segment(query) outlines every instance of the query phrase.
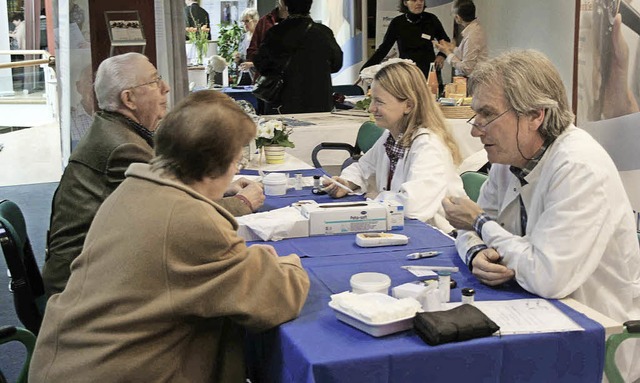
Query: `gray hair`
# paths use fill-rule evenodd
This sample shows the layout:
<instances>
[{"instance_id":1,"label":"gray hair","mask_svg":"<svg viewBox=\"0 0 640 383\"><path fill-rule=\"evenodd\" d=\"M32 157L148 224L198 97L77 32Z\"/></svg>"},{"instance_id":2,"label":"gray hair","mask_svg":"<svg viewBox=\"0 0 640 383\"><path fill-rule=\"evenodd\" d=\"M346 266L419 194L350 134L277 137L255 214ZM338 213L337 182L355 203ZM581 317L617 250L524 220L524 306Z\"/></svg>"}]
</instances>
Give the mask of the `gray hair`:
<instances>
[{"instance_id":1,"label":"gray hair","mask_svg":"<svg viewBox=\"0 0 640 383\"><path fill-rule=\"evenodd\" d=\"M544 121L539 129L540 133L545 140L552 140L558 137L574 120L574 115L570 109L564 85L557 70L548 58L540 52L533 50L525 50L508 52L478 65L469 78L468 89L471 96L481 87L494 84L501 86L505 99L518 115L526 115L543 108L545 112Z\"/></svg>"},{"instance_id":2,"label":"gray hair","mask_svg":"<svg viewBox=\"0 0 640 383\"><path fill-rule=\"evenodd\" d=\"M125 90L136 85L138 71L131 69L136 67L140 61L149 61L147 57L139 53L132 52L107 58L99 66L96 75L95 83L94 87L99 108L106 111L116 111L123 106L119 95Z\"/></svg>"},{"instance_id":3,"label":"gray hair","mask_svg":"<svg viewBox=\"0 0 640 383\"><path fill-rule=\"evenodd\" d=\"M251 19L255 21L258 21L260 17L258 13L257 9L253 8L248 8L244 10L241 15L241 21L244 17L248 17Z\"/></svg>"}]
</instances>

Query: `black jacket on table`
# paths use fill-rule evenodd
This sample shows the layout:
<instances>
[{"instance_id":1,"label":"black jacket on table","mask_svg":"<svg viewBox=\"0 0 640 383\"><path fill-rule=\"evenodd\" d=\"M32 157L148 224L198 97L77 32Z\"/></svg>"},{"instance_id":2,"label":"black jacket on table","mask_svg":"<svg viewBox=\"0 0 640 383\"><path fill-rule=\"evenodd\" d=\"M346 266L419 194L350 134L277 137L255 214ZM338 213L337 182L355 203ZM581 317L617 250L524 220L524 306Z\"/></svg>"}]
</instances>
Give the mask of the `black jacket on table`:
<instances>
[{"instance_id":1,"label":"black jacket on table","mask_svg":"<svg viewBox=\"0 0 640 383\"><path fill-rule=\"evenodd\" d=\"M394 18L389 25L382 42L369 60L361 67L364 68L374 65L379 64L389 52L394 44L397 42L399 57L405 59L412 59L421 70L428 77L430 63L434 61L436 56L432 41L432 39L450 41L439 19L432 13L424 12L418 15L409 13L400 15ZM446 56L439 53L439 55Z\"/></svg>"},{"instance_id":2,"label":"black jacket on table","mask_svg":"<svg viewBox=\"0 0 640 383\"><path fill-rule=\"evenodd\" d=\"M339 71L342 66L343 54L333 35L331 29L321 24L315 23L308 17L290 17L269 29L263 42L254 58L254 64L261 74L268 75L280 73L285 66L288 58L292 58L285 71L280 110L281 113L302 113L331 111L333 107L331 74ZM268 109L279 105L268 105L267 113L275 111ZM309 22L313 23L310 29L305 33Z\"/></svg>"}]
</instances>

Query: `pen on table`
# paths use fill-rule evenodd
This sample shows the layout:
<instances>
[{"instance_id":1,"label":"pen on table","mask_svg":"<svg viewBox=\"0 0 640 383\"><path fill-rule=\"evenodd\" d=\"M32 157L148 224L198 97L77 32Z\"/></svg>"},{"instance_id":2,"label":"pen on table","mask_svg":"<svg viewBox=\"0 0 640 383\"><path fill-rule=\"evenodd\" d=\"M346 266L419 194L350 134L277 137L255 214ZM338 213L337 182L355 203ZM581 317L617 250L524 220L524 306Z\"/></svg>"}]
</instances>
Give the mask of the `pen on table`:
<instances>
[{"instance_id":1,"label":"pen on table","mask_svg":"<svg viewBox=\"0 0 640 383\"><path fill-rule=\"evenodd\" d=\"M339 187L349 192L350 193L354 193L354 191L348 187L341 183L335 180L324 175L322 175L322 179L325 179L329 181Z\"/></svg>"},{"instance_id":2,"label":"pen on table","mask_svg":"<svg viewBox=\"0 0 640 383\"><path fill-rule=\"evenodd\" d=\"M418 252L405 255L407 259L412 260L431 257L441 254L441 252L439 251L428 251L424 252Z\"/></svg>"},{"instance_id":3,"label":"pen on table","mask_svg":"<svg viewBox=\"0 0 640 383\"><path fill-rule=\"evenodd\" d=\"M405 265L400 267L407 270L421 270L442 271L449 271L453 273L458 272L459 268L458 267L436 266L426 266L418 265L420 266Z\"/></svg>"}]
</instances>

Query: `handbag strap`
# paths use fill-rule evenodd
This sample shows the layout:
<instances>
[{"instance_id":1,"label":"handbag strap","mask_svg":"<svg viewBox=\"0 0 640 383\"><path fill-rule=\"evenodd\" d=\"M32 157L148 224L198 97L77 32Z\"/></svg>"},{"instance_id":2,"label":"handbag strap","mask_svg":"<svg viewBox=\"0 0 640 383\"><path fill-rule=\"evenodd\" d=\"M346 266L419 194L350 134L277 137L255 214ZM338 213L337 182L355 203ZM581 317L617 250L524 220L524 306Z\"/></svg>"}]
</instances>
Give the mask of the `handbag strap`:
<instances>
[{"instance_id":1,"label":"handbag strap","mask_svg":"<svg viewBox=\"0 0 640 383\"><path fill-rule=\"evenodd\" d=\"M301 38L299 43L295 50L290 55L281 71L281 74L284 75L284 73L288 67L291 60L293 56L296 52L301 47L308 32L314 23L312 19L307 25L303 34L303 37Z\"/></svg>"}]
</instances>

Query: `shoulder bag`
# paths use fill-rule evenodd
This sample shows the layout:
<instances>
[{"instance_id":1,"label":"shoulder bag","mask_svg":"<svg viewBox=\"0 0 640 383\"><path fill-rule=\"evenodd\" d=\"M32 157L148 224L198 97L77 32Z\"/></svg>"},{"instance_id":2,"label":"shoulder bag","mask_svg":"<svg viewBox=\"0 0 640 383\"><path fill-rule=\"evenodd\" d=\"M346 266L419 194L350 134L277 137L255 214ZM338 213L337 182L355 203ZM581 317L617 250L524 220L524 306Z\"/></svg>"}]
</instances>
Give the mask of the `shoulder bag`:
<instances>
[{"instance_id":1,"label":"shoulder bag","mask_svg":"<svg viewBox=\"0 0 640 383\"><path fill-rule=\"evenodd\" d=\"M295 49L287 60L280 73L269 75L262 75L257 79L253 93L255 97L269 104L275 104L280 101L281 93L284 83L284 73L289 65L292 57L295 53ZM301 46L307 33L313 24L312 20L306 28L302 39L296 50Z\"/></svg>"}]
</instances>

